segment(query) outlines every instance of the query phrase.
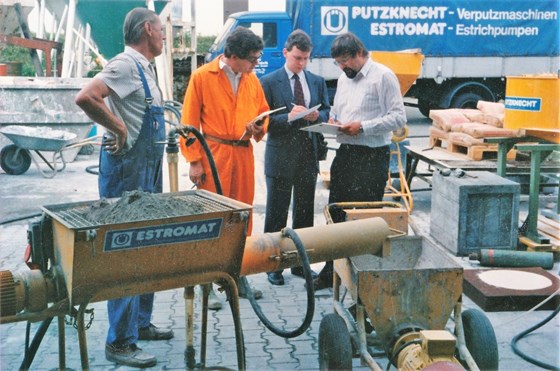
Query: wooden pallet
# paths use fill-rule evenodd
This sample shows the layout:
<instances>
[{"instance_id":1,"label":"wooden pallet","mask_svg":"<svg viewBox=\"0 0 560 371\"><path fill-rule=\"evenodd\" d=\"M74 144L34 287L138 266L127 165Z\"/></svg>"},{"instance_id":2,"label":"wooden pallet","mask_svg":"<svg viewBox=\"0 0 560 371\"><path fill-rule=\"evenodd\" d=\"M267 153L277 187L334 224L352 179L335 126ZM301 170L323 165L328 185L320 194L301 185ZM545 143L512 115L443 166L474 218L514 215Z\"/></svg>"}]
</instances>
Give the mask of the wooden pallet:
<instances>
[{"instance_id":1,"label":"wooden pallet","mask_svg":"<svg viewBox=\"0 0 560 371\"><path fill-rule=\"evenodd\" d=\"M470 159L476 161L491 158L497 158L498 146L497 144L485 144L467 145L464 143L458 143L451 140L449 138L431 134L429 140L430 148L439 147L453 153L465 154ZM507 160L515 160L517 152L514 148L507 153Z\"/></svg>"},{"instance_id":2,"label":"wooden pallet","mask_svg":"<svg viewBox=\"0 0 560 371\"><path fill-rule=\"evenodd\" d=\"M539 214L538 221L538 232L550 240L550 244L554 246L560 246L560 223L555 220Z\"/></svg>"},{"instance_id":3,"label":"wooden pallet","mask_svg":"<svg viewBox=\"0 0 560 371\"><path fill-rule=\"evenodd\" d=\"M448 146L448 138L446 137L439 136L432 133L429 137L429 147L432 148L438 147L443 148L447 148ZM444 145L445 142L445 147Z\"/></svg>"}]
</instances>

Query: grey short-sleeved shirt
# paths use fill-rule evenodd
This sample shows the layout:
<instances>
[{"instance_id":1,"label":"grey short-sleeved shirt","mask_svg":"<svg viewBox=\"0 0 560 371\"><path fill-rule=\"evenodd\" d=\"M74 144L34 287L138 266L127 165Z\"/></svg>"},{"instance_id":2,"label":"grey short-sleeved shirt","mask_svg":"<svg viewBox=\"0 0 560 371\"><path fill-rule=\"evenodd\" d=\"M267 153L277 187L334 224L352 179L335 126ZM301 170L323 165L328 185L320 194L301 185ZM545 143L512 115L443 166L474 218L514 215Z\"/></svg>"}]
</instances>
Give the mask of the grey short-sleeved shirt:
<instances>
[{"instance_id":1,"label":"grey short-sleeved shirt","mask_svg":"<svg viewBox=\"0 0 560 371\"><path fill-rule=\"evenodd\" d=\"M106 84L111 90L110 96L106 98L106 102L110 110L125 123L128 131L127 142L127 147L131 148L137 139L139 135L146 106L144 89L134 60L138 61L141 65L150 89L151 94L154 99L152 104L162 106L163 102L161 93L157 85L155 74L148 60L141 54L129 46L126 46L124 52L119 54L109 61L109 62L100 73L95 76Z\"/></svg>"}]
</instances>

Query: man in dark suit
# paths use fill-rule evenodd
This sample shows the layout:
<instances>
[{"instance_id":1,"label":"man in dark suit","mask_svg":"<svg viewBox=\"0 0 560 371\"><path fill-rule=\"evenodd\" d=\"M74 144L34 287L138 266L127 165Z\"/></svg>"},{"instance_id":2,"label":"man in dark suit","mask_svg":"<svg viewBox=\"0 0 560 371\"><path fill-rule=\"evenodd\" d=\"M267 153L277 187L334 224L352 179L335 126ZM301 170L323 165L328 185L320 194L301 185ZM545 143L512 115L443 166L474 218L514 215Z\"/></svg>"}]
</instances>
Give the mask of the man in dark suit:
<instances>
[{"instance_id":1,"label":"man in dark suit","mask_svg":"<svg viewBox=\"0 0 560 371\"><path fill-rule=\"evenodd\" d=\"M315 189L319 167L319 153L324 139L322 135L300 130L304 126L328 121L330 108L326 83L323 78L304 70L309 60L312 46L309 36L301 30L296 30L288 36L283 52L286 62L283 67L261 78L261 83L268 103L271 109L286 107L286 109L270 116L265 155L265 170L267 190L267 200L264 232L277 232L286 226L289 207L293 191L292 222L293 229L313 226ZM284 285L284 279L281 271L268 273L268 281L275 285ZM319 108L300 119L291 121L295 115L320 104ZM301 267L291 269L292 274L303 277L303 272Z\"/></svg>"}]
</instances>

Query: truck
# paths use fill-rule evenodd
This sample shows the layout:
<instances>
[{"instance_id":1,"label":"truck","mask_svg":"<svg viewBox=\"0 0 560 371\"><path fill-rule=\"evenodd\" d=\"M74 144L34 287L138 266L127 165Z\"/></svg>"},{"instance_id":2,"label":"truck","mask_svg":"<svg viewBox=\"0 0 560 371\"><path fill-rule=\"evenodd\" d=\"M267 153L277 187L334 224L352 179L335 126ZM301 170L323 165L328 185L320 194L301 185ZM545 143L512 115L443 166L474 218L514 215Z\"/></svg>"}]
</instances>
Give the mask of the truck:
<instances>
[{"instance_id":1,"label":"truck","mask_svg":"<svg viewBox=\"0 0 560 371\"><path fill-rule=\"evenodd\" d=\"M286 0L285 11L238 12L229 16L206 57L207 62L222 53L228 35L237 27L248 27L264 39L263 54L255 71L260 77L284 65L283 46L288 34L298 28L309 34L313 44L308 70L325 78L332 99L336 90L336 84L341 72L330 57L330 46L337 35L347 32L356 33L369 51L388 51L419 50L424 56L420 75L405 96L416 99L405 100L405 104L418 107L422 115L429 116L429 109L474 108L479 100L496 102L504 98L507 77L530 74L559 73L559 0L538 0L534 1L516 0L429 0L425 1L405 0Z\"/></svg>"}]
</instances>

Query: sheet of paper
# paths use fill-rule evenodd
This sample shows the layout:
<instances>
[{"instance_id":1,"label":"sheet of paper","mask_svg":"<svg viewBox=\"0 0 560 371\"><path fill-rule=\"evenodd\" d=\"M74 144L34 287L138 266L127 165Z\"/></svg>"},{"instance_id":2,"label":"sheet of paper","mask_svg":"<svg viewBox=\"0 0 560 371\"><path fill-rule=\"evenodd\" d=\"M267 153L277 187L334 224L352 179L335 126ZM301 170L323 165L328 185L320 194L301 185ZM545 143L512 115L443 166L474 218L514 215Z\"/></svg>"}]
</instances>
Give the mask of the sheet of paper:
<instances>
[{"instance_id":1,"label":"sheet of paper","mask_svg":"<svg viewBox=\"0 0 560 371\"><path fill-rule=\"evenodd\" d=\"M324 134L330 134L335 135L339 133L338 130L341 126L341 125L332 124L326 123L320 123L318 124L317 124L301 128L300 130L315 132L316 132Z\"/></svg>"},{"instance_id":2,"label":"sheet of paper","mask_svg":"<svg viewBox=\"0 0 560 371\"><path fill-rule=\"evenodd\" d=\"M286 108L284 105L283 107L277 108L272 110L266 111L260 114L252 120L251 119L250 123L254 123L259 121L273 113L284 109ZM246 135L247 135L247 131L245 130L243 134L240 138L239 140L244 140Z\"/></svg>"},{"instance_id":3,"label":"sheet of paper","mask_svg":"<svg viewBox=\"0 0 560 371\"><path fill-rule=\"evenodd\" d=\"M277 108L272 110L266 111L260 114L251 121L252 122L256 122L262 119L275 112L285 109L286 108L285 106L283 107Z\"/></svg>"},{"instance_id":4,"label":"sheet of paper","mask_svg":"<svg viewBox=\"0 0 560 371\"><path fill-rule=\"evenodd\" d=\"M291 122L302 118L315 111L317 111L321 104L319 104L306 110L295 115L292 119L288 120L288 122Z\"/></svg>"}]
</instances>

